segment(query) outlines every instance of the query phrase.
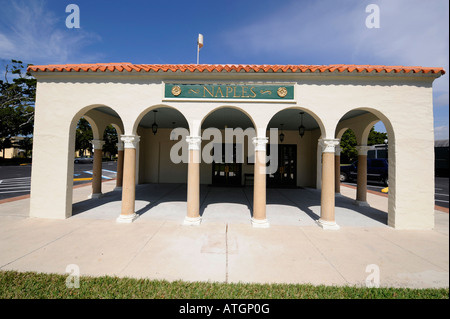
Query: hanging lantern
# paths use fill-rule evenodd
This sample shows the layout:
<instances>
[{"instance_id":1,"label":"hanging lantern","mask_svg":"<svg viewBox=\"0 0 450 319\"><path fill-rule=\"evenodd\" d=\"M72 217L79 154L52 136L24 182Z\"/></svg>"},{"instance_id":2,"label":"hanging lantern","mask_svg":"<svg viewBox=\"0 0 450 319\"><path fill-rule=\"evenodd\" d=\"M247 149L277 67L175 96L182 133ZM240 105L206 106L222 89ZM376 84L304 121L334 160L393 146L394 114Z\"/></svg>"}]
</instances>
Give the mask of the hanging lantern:
<instances>
[{"instance_id":1,"label":"hanging lantern","mask_svg":"<svg viewBox=\"0 0 450 319\"><path fill-rule=\"evenodd\" d=\"M154 112L154 123L152 125L152 131L154 135L156 134L158 129L158 125L156 123L156 112L159 112L156 110L152 111Z\"/></svg>"},{"instance_id":2,"label":"hanging lantern","mask_svg":"<svg viewBox=\"0 0 450 319\"><path fill-rule=\"evenodd\" d=\"M300 137L302 138L304 136L305 132L305 127L303 125L303 116L304 112L302 112L304 111L300 112L301 118L301 124L298 128Z\"/></svg>"}]
</instances>

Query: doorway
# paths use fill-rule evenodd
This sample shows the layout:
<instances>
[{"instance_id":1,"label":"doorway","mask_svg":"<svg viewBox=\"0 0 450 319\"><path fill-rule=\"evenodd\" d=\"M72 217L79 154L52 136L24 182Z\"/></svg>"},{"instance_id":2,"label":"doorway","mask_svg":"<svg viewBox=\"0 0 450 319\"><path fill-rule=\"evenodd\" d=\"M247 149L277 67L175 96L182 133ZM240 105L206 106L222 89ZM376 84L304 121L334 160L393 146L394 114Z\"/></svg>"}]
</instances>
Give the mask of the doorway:
<instances>
[{"instance_id":1,"label":"doorway","mask_svg":"<svg viewBox=\"0 0 450 319\"><path fill-rule=\"evenodd\" d=\"M222 148L221 158L222 158L220 162L213 161L212 170L212 184L216 186L241 186L242 163L238 163L236 159L242 151L242 144L223 144L214 145L214 150L217 146ZM232 149L232 157L229 153ZM226 155L226 151L228 152Z\"/></svg>"},{"instance_id":2,"label":"doorway","mask_svg":"<svg viewBox=\"0 0 450 319\"><path fill-rule=\"evenodd\" d=\"M280 145L279 143L278 148L278 167L276 172L272 174L267 174L267 187L296 187L297 181L297 174L296 170L297 166L297 145L293 144ZM267 150L267 153L270 157L270 145Z\"/></svg>"}]
</instances>

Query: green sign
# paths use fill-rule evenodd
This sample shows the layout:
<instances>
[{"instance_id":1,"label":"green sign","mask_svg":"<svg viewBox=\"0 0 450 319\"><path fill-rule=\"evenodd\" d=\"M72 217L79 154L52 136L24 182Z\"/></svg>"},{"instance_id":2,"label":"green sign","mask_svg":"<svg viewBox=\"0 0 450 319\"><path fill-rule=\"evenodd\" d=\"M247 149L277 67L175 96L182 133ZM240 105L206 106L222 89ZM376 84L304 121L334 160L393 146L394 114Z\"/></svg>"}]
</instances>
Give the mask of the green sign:
<instances>
[{"instance_id":1,"label":"green sign","mask_svg":"<svg viewBox=\"0 0 450 319\"><path fill-rule=\"evenodd\" d=\"M165 83L165 98L192 99L258 99L281 100L292 100L294 97L294 85L264 85L242 84L175 84Z\"/></svg>"}]
</instances>

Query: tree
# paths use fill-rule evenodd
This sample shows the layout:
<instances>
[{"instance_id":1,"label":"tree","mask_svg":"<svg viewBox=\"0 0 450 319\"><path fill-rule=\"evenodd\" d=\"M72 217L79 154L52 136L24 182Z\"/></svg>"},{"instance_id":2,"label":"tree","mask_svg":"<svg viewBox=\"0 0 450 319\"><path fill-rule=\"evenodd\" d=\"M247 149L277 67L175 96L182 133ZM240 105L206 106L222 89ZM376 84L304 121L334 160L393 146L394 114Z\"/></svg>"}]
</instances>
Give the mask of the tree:
<instances>
[{"instance_id":1,"label":"tree","mask_svg":"<svg viewBox=\"0 0 450 319\"><path fill-rule=\"evenodd\" d=\"M36 88L36 81L26 69L22 61L15 60L11 60L11 65L5 65L4 80L0 80L0 147L4 149L11 146L11 137L21 135L25 136L33 133L34 111Z\"/></svg>"},{"instance_id":2,"label":"tree","mask_svg":"<svg viewBox=\"0 0 450 319\"><path fill-rule=\"evenodd\" d=\"M108 153L109 153L110 159L115 155L118 153L117 147L118 139L117 133L115 129L112 125L108 125L105 129L103 139L106 142L103 146L103 152Z\"/></svg>"},{"instance_id":3,"label":"tree","mask_svg":"<svg viewBox=\"0 0 450 319\"><path fill-rule=\"evenodd\" d=\"M351 129L346 130L341 138L340 146L341 148L341 162L346 163L351 163L357 160L357 152L356 148L357 144L356 137ZM379 132L375 131L374 127L372 127L369 133L367 145L371 146L377 144L385 144L385 140L387 139L387 133Z\"/></svg>"},{"instance_id":4,"label":"tree","mask_svg":"<svg viewBox=\"0 0 450 319\"><path fill-rule=\"evenodd\" d=\"M341 162L346 163L350 163L354 162L357 158L357 152L356 148L357 144L356 137L354 133L351 129L347 129L344 133L341 138L340 144L341 150Z\"/></svg>"},{"instance_id":5,"label":"tree","mask_svg":"<svg viewBox=\"0 0 450 319\"><path fill-rule=\"evenodd\" d=\"M75 150L79 152L80 156L84 155L86 150L90 149L92 147L91 144L91 140L93 139L93 135L91 127L89 123L85 118L81 118L78 123L76 131Z\"/></svg>"},{"instance_id":6,"label":"tree","mask_svg":"<svg viewBox=\"0 0 450 319\"><path fill-rule=\"evenodd\" d=\"M375 131L374 127L373 126L369 134L368 141L368 145L385 144L385 140L388 138L387 133L379 132Z\"/></svg>"},{"instance_id":7,"label":"tree","mask_svg":"<svg viewBox=\"0 0 450 319\"><path fill-rule=\"evenodd\" d=\"M24 150L25 152L25 157L31 157L32 153L32 147L33 139L30 137L25 137L25 138L18 141L18 146L19 148Z\"/></svg>"}]
</instances>

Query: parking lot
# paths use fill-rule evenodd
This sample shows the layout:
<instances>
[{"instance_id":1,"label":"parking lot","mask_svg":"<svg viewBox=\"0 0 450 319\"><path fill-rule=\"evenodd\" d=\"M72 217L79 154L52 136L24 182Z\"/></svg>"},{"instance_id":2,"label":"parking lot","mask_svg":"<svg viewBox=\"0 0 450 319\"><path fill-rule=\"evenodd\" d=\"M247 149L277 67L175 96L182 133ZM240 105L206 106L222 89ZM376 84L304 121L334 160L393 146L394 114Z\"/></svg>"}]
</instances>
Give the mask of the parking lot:
<instances>
[{"instance_id":1,"label":"parking lot","mask_svg":"<svg viewBox=\"0 0 450 319\"><path fill-rule=\"evenodd\" d=\"M17 166L0 166L0 200L26 195L30 195L31 171L31 165L19 165ZM74 185L77 185L85 183L90 183L92 178L92 163L88 163L84 164L74 164ZM104 180L115 178L116 172L116 167L117 163L112 161L107 162L103 162L102 169L103 167L102 176Z\"/></svg>"}]
</instances>

